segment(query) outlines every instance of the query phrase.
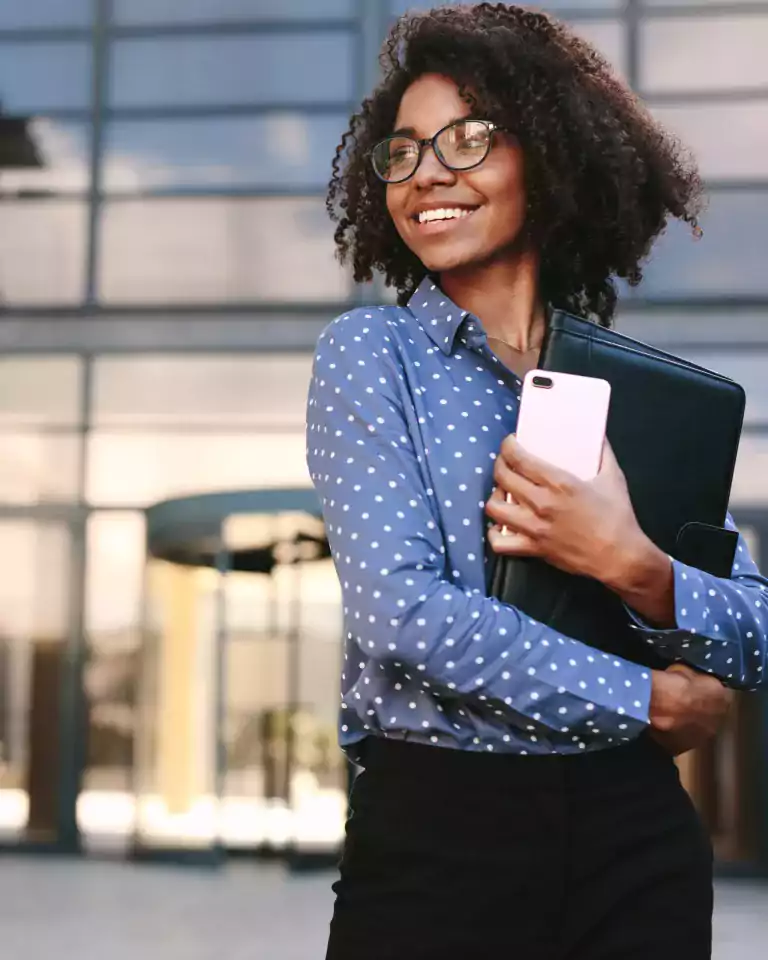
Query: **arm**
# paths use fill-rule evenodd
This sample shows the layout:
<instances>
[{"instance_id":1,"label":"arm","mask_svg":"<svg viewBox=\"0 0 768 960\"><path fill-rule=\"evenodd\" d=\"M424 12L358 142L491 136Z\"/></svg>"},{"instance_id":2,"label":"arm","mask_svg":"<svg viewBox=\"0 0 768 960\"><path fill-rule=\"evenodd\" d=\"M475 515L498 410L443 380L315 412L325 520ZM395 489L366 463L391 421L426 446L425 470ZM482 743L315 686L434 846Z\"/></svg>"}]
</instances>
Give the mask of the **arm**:
<instances>
[{"instance_id":1,"label":"arm","mask_svg":"<svg viewBox=\"0 0 768 960\"><path fill-rule=\"evenodd\" d=\"M533 457L512 437L506 438L496 465L496 479L500 489L512 493L513 504L497 494L488 504L488 511L498 525L490 535L495 550L515 555L538 556L566 571L595 578L617 593L631 610L658 625L654 628L636 617L636 626L660 653L717 676L730 687L753 689L765 682L765 663L768 656L768 583L759 573L741 537L731 579L719 578L676 561L657 548L640 529L631 504L625 478L607 444L599 477L585 483ZM501 526L509 528L510 536L502 535Z\"/></svg>"},{"instance_id":2,"label":"arm","mask_svg":"<svg viewBox=\"0 0 768 960\"><path fill-rule=\"evenodd\" d=\"M342 586L346 629L367 656L422 677L423 685L437 687L441 694L485 701L507 712L511 723L527 717L559 732L619 739L633 737L647 724L651 682L650 671L560 635L509 606L459 588L446 574L440 517L426 481L422 463L409 437L408 404L402 402L397 368L381 334L364 333L355 316L336 321L320 339L308 405L308 466L322 503L331 550Z\"/></svg>"},{"instance_id":3,"label":"arm","mask_svg":"<svg viewBox=\"0 0 768 960\"><path fill-rule=\"evenodd\" d=\"M672 660L680 660L720 678L727 686L737 689L755 689L768 681L766 667L768 656L768 580L762 577L749 553L744 538L740 536L731 578L720 578L669 558L651 545L644 555L641 547L635 567L628 572L622 596L629 607L646 620L635 618L639 630L658 652ZM671 600L671 615L661 616L658 602L646 599L654 593L654 583L666 582ZM730 529L736 529L730 514L725 525ZM648 621L659 624L660 629L649 625Z\"/></svg>"}]
</instances>

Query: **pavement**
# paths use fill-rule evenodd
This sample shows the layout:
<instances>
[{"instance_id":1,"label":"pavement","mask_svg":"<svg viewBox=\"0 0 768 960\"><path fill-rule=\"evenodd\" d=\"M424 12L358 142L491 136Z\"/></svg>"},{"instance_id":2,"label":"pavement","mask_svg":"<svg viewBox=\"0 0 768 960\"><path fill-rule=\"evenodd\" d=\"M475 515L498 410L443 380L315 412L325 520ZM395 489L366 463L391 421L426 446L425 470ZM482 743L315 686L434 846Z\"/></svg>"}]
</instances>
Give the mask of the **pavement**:
<instances>
[{"instance_id":1,"label":"pavement","mask_svg":"<svg viewBox=\"0 0 768 960\"><path fill-rule=\"evenodd\" d=\"M328 923L332 905L332 872L291 876L277 864L236 862L218 871L98 860L75 860L6 856L0 857L0 955L3 960L242 960L323 960ZM768 886L739 881L719 881L717 888L715 960L764 960L768 954Z\"/></svg>"}]
</instances>

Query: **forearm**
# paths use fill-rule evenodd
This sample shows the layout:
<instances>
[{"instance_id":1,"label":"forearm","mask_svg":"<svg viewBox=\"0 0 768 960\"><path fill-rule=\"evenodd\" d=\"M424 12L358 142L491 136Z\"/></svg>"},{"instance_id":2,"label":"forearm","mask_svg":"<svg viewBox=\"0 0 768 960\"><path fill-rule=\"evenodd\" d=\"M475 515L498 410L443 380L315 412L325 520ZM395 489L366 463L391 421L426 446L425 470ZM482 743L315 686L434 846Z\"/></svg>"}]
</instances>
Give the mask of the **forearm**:
<instances>
[{"instance_id":1,"label":"forearm","mask_svg":"<svg viewBox=\"0 0 768 960\"><path fill-rule=\"evenodd\" d=\"M677 625L675 599L675 580L672 560L647 537L642 533L624 546L604 581L605 585L618 595L625 604L651 625L660 629L673 628Z\"/></svg>"}]
</instances>

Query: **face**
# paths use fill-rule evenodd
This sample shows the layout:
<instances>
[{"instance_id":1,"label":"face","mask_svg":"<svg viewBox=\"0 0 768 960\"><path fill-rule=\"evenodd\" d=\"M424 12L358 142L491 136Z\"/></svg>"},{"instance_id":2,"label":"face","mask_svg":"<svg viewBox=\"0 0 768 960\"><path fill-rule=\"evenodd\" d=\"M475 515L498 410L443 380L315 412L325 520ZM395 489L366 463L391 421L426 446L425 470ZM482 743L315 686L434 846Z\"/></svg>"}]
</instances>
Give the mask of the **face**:
<instances>
[{"instance_id":1,"label":"face","mask_svg":"<svg viewBox=\"0 0 768 960\"><path fill-rule=\"evenodd\" d=\"M505 255L519 238L525 217L525 204L522 152L515 140L506 133L495 131L490 152L481 165L466 171L452 171L441 165L430 146L424 149L421 162L415 174L405 183L386 185L387 207L400 236L429 272L442 273L485 264ZM395 130L406 131L417 139L431 137L450 122L472 115L454 82L440 75L430 74L419 78L407 89L401 101L395 125ZM463 211L460 217L420 222L419 213L440 208Z\"/></svg>"}]
</instances>

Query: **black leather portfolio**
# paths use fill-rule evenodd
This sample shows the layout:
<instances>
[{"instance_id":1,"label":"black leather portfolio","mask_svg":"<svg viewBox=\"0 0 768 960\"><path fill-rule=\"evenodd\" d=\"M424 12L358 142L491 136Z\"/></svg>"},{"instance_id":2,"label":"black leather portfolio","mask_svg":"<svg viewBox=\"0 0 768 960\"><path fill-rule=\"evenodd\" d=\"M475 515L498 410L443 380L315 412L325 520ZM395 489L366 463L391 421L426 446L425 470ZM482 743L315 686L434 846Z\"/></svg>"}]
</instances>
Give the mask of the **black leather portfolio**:
<instances>
[{"instance_id":1,"label":"black leather portfolio","mask_svg":"<svg viewBox=\"0 0 768 960\"><path fill-rule=\"evenodd\" d=\"M646 534L665 552L684 562L718 576L730 577L738 535L724 528L746 400L743 388L733 381L619 333L561 311L551 312L539 362L540 369L603 378L612 386L607 435L625 474L636 517ZM494 564L490 594L570 637L650 666L662 666L659 659L632 628L632 620L618 597L597 581L564 573L538 559L498 557Z\"/></svg>"}]
</instances>

